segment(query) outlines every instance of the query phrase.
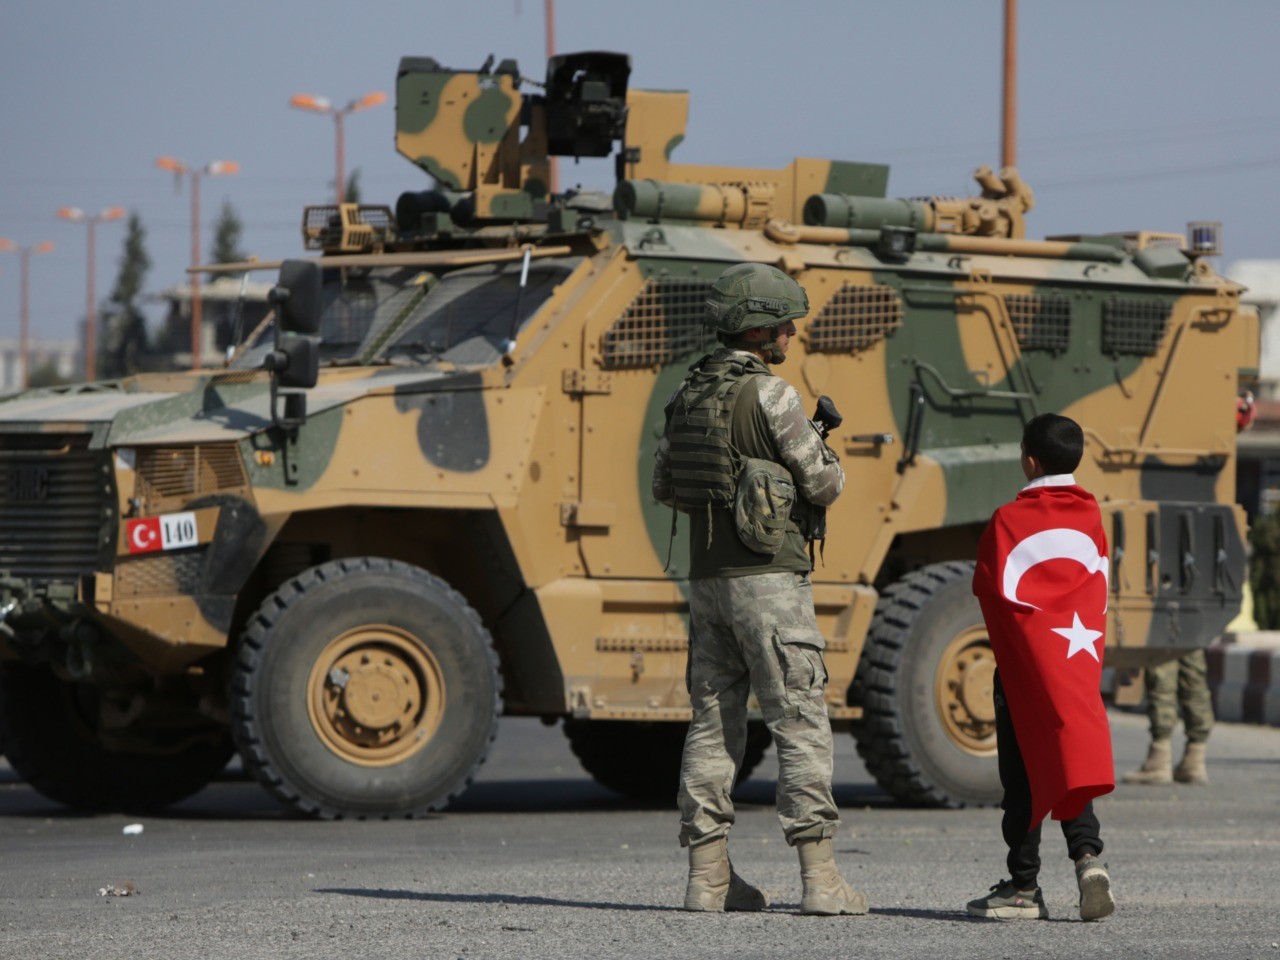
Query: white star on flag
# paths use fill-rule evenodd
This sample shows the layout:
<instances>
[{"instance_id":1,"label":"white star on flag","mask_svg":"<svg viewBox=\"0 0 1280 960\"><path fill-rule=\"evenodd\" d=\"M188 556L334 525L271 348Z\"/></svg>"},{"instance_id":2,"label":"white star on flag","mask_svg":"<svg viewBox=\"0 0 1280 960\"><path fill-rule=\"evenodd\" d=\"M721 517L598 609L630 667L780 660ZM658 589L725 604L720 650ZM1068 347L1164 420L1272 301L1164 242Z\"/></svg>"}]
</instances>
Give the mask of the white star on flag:
<instances>
[{"instance_id":1,"label":"white star on flag","mask_svg":"<svg viewBox=\"0 0 1280 960\"><path fill-rule=\"evenodd\" d=\"M1085 627L1081 621L1077 611L1074 615L1074 621L1072 626L1068 628L1050 628L1056 633L1067 639L1070 644L1067 654L1067 659L1082 651L1086 652L1096 660L1100 662L1096 649L1094 645L1096 640L1103 635L1101 631L1092 630Z\"/></svg>"}]
</instances>

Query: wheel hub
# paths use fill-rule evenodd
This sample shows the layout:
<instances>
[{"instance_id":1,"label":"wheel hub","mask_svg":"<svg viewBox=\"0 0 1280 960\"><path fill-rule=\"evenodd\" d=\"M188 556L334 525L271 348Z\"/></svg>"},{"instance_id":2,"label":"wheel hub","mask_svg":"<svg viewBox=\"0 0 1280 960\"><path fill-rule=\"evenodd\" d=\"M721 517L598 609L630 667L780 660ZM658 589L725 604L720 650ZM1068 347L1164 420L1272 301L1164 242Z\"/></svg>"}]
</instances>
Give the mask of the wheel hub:
<instances>
[{"instance_id":1,"label":"wheel hub","mask_svg":"<svg viewBox=\"0 0 1280 960\"><path fill-rule=\"evenodd\" d=\"M444 684L440 669L431 651L420 638L399 628L372 624L349 631L333 639L316 659L308 683L308 710L314 729L327 746L345 759L362 765L377 766L398 762L423 747L437 731L444 707Z\"/></svg>"},{"instance_id":2,"label":"wheel hub","mask_svg":"<svg viewBox=\"0 0 1280 960\"><path fill-rule=\"evenodd\" d=\"M953 742L962 749L977 756L989 756L995 753L995 712L993 695L995 670L994 656L984 626L974 626L960 632L948 645L940 659L935 687L936 705L945 730Z\"/></svg>"}]
</instances>

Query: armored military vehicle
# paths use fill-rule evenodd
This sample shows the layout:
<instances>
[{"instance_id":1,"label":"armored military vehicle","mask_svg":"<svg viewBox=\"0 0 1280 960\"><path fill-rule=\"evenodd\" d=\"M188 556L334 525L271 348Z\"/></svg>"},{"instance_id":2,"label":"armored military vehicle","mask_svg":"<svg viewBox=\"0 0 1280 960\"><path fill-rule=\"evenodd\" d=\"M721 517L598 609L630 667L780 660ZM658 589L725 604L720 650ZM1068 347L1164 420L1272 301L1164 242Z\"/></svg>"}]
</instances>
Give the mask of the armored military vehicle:
<instances>
[{"instance_id":1,"label":"armored military vehicle","mask_svg":"<svg viewBox=\"0 0 1280 960\"><path fill-rule=\"evenodd\" d=\"M1102 502L1112 549L1106 661L1123 671L1208 643L1236 613L1244 580L1243 515L1233 503L1236 392L1257 366L1257 319L1204 257L1213 240L1147 232L1025 239L1032 192L1013 170L978 170L973 197L888 199L886 166L799 158L781 170L680 165L671 159L686 130L687 94L630 89L627 56L586 52L553 58L543 84L522 78L514 61L457 71L425 58L403 59L397 77L397 149L434 181L386 206L340 204L306 209L302 235L314 259L283 262L271 316L242 340L226 368L31 391L0 405L0 744L15 769L47 796L82 809L161 806L200 790L236 751L264 787L295 811L325 817L410 816L443 807L472 781L504 713L561 722L579 759L601 783L641 798L672 798L688 707L686 565L679 544L668 566L672 514L650 500L650 470L667 396L710 343L701 322L709 284L730 263L774 263L804 284L813 308L781 373L810 401L829 394L845 418L831 438L849 478L813 576L835 726L851 730L873 776L900 801L953 807L996 800L991 651L970 587L971 559L988 515L1020 487L1019 440L1024 422L1041 411L1065 412L1085 425L1088 449L1077 476ZM549 157L615 158L616 192L550 191ZM760 761L770 738L754 724L743 773Z\"/></svg>"}]
</instances>

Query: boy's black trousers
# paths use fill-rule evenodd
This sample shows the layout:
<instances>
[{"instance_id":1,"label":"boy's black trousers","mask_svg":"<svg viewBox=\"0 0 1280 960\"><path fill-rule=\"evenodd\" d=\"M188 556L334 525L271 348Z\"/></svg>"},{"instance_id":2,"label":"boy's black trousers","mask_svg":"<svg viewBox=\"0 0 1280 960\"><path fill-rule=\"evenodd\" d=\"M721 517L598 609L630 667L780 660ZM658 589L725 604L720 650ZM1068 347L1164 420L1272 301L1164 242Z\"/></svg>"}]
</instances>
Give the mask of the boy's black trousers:
<instances>
[{"instance_id":1,"label":"boy's black trousers","mask_svg":"<svg viewBox=\"0 0 1280 960\"><path fill-rule=\"evenodd\" d=\"M1001 805L1003 811L1002 832L1008 849L1007 866L1017 890L1029 890L1036 886L1041 862L1039 851L1041 836L1041 824L1029 831L1032 803L1030 785L998 671L994 681L995 715L1000 778L1004 793ZM1099 856L1103 849L1099 823L1090 801L1077 818L1061 821L1069 857L1074 861L1089 851Z\"/></svg>"}]
</instances>

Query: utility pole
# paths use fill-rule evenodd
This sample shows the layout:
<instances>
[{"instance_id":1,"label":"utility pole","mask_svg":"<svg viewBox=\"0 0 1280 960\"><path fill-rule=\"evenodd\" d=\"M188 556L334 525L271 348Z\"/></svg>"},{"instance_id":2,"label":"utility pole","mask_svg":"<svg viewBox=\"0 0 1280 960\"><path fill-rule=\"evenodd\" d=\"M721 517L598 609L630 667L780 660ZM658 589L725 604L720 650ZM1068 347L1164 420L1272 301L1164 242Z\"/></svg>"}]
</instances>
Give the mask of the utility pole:
<instances>
[{"instance_id":1,"label":"utility pole","mask_svg":"<svg viewBox=\"0 0 1280 960\"><path fill-rule=\"evenodd\" d=\"M86 302L85 369L86 382L93 382L96 378L96 316L95 271L96 265L95 232L97 223L121 219L126 215L123 207L113 207L105 209L97 215L88 215L78 207L64 207L57 209L57 218L75 222L84 222L87 226L87 279Z\"/></svg>"},{"instance_id":2,"label":"utility pole","mask_svg":"<svg viewBox=\"0 0 1280 960\"><path fill-rule=\"evenodd\" d=\"M202 303L200 291L201 276L197 269L200 265L200 218L199 187L202 176L232 175L239 171L239 164L233 161L213 161L199 168L194 168L170 156L161 156L155 162L156 167L175 174L175 182L179 189L182 176L189 176L191 180L191 245L192 249L191 294L191 364L193 370L199 370L201 366L202 318Z\"/></svg>"},{"instance_id":3,"label":"utility pole","mask_svg":"<svg viewBox=\"0 0 1280 960\"><path fill-rule=\"evenodd\" d=\"M1016 84L1017 62L1016 39L1017 0L1004 0L1004 46L1003 71L1002 151L1002 167L1016 167Z\"/></svg>"},{"instance_id":4,"label":"utility pole","mask_svg":"<svg viewBox=\"0 0 1280 960\"><path fill-rule=\"evenodd\" d=\"M554 4L554 0L544 0L546 43L546 56L549 63L555 54ZM549 159L549 195L554 195L559 192L558 177L558 158L552 155Z\"/></svg>"},{"instance_id":5,"label":"utility pole","mask_svg":"<svg viewBox=\"0 0 1280 960\"><path fill-rule=\"evenodd\" d=\"M47 241L25 246L18 245L7 239L0 238L0 251L15 252L20 256L20 359L21 366L20 387L25 390L29 384L29 264L33 255L53 252L54 244Z\"/></svg>"}]
</instances>

